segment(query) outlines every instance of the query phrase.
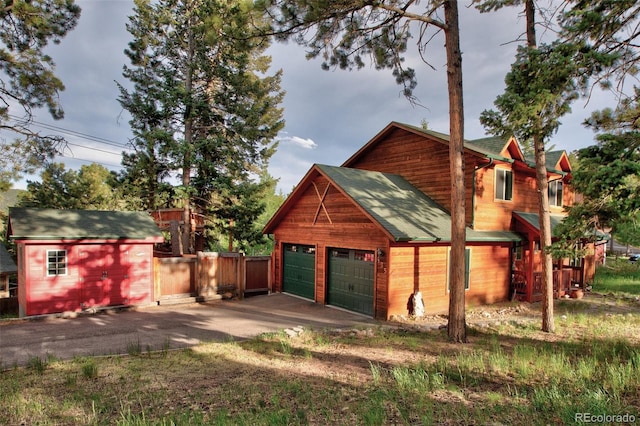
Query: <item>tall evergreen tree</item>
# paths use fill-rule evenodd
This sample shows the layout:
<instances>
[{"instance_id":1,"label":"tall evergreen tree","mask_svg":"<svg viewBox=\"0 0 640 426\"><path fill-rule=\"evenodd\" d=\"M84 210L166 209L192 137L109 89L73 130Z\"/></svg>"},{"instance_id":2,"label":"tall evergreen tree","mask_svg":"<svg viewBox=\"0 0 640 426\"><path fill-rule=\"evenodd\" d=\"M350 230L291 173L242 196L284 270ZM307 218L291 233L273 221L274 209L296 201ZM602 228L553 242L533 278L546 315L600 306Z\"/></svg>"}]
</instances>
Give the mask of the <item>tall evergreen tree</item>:
<instances>
[{"instance_id":1,"label":"tall evergreen tree","mask_svg":"<svg viewBox=\"0 0 640 426\"><path fill-rule=\"evenodd\" d=\"M563 237L564 245L559 245L559 249L567 250L586 235L596 237L596 229L606 229L622 243L636 244L640 242L640 122L640 103L637 92L635 96L624 99L616 109L608 109L594 113L585 123L597 133L597 144L578 150L579 168L574 171L572 183L577 191L583 195L583 200L569 208L568 215L559 230Z\"/></svg>"},{"instance_id":2,"label":"tall evergreen tree","mask_svg":"<svg viewBox=\"0 0 640 426\"><path fill-rule=\"evenodd\" d=\"M430 38L429 30L444 32L447 63L447 78L449 93L450 137L451 217L452 221L451 232L450 290L448 334L451 341L466 342L465 295L465 188L463 143L464 137L464 124L462 82L462 61L457 0L427 1L421 5L415 0L350 1L340 0L259 0L260 5L274 23L273 34L280 39L291 39L310 48L309 57L325 57L324 68L359 69L364 67L368 56L377 69L391 69L397 83L403 85L405 96L414 101L413 90L417 84L414 70L404 66L404 55L412 36L410 30L414 25L420 26L417 49L421 57ZM444 11L444 19L437 17L440 11Z\"/></svg>"},{"instance_id":3,"label":"tall evergreen tree","mask_svg":"<svg viewBox=\"0 0 640 426\"><path fill-rule=\"evenodd\" d=\"M250 1L210 0L135 0L135 12L127 28L134 38L126 52L133 66L124 68L124 76L134 83L132 91L120 85L122 106L131 113L135 139L136 155L127 158L127 172L139 180L146 175L149 204L157 204L158 183L169 173L181 174L182 184L176 191L176 198L172 202L184 208L183 251L193 252L193 231L190 227L191 207L198 206L206 213L216 214L211 201L238 187L250 185L260 169L274 152L273 140L283 126L282 111L279 107L283 94L280 90L281 72L267 76L270 59L262 54L268 46L263 39L247 37L254 29L256 19Z\"/></svg>"},{"instance_id":4,"label":"tall evergreen tree","mask_svg":"<svg viewBox=\"0 0 640 426\"><path fill-rule=\"evenodd\" d=\"M516 59L505 79L505 93L497 97L494 103L497 109L484 111L481 115L481 123L492 133L504 136L515 135L521 142L532 144L535 156L536 182L538 193L538 204L540 239L543 248L542 269L543 298L542 303L542 331L555 332L553 312L553 262L551 248L552 241L548 192L548 182L545 151L551 136L557 131L562 117L571 111L571 104L587 86L590 76L597 74L605 62L610 61L611 57L607 55L599 56L583 42L539 44L536 37L536 10L534 0L502 1L489 0L478 5L480 10L489 11L505 6L524 5L526 17L526 45L518 48Z\"/></svg>"},{"instance_id":5,"label":"tall evergreen tree","mask_svg":"<svg viewBox=\"0 0 640 426\"><path fill-rule=\"evenodd\" d=\"M597 144L579 151L578 155L580 167L574 174L573 183L578 191L584 195L584 201L571 207L560 231L570 245L586 235L594 235L595 229L610 229L613 236L624 234L637 242L640 216L640 167L640 119L640 90L635 83L640 57L637 42L640 31L640 3L634 0L600 1L592 0L570 1L570 6L560 16L560 39L568 43L582 42L589 45L594 50L603 55L615 55L616 59L596 77L601 86L618 94L618 106L594 113L585 123L596 132Z\"/></svg>"},{"instance_id":6,"label":"tall evergreen tree","mask_svg":"<svg viewBox=\"0 0 640 426\"><path fill-rule=\"evenodd\" d=\"M5 0L0 6L0 129L17 135L16 139L10 142L0 138L0 148L4 154L0 161L0 189L7 189L10 182L20 176L24 172L32 172L61 148L62 138L55 136L42 135L30 128L33 110L39 108L47 108L53 119L61 119L64 114L58 99L58 93L64 89L63 83L54 73L55 65L52 58L43 51L50 42L59 43L66 33L74 28L80 15L80 8L71 0Z\"/></svg>"}]
</instances>

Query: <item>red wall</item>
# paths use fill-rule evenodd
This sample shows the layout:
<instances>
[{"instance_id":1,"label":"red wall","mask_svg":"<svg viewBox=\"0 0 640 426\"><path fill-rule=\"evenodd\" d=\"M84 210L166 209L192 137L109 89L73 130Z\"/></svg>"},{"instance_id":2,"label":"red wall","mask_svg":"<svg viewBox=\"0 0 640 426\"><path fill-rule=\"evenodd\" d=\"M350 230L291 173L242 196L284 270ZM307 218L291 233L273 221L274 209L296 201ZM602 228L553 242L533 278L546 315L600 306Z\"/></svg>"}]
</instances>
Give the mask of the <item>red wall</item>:
<instances>
[{"instance_id":1,"label":"red wall","mask_svg":"<svg viewBox=\"0 0 640 426\"><path fill-rule=\"evenodd\" d=\"M18 241L19 292L20 316L28 316L80 310L93 307L120 305L135 305L151 303L154 299L153 294L153 243L130 241L84 241L80 243ZM67 275L47 276L47 250L67 250Z\"/></svg>"}]
</instances>

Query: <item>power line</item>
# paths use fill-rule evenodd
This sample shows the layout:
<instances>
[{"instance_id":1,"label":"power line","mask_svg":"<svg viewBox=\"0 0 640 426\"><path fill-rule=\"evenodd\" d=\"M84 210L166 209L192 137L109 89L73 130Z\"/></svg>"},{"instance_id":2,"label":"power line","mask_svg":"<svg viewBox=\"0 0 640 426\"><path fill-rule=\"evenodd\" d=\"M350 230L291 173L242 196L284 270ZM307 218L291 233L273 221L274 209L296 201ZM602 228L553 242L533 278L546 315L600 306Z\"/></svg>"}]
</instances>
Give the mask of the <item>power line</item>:
<instances>
[{"instance_id":1,"label":"power line","mask_svg":"<svg viewBox=\"0 0 640 426\"><path fill-rule=\"evenodd\" d=\"M122 168L122 165L118 165L110 164L93 160L89 160L75 157L63 154L59 154L56 156L72 159L78 161L87 163L91 164L94 163L99 164L106 167L113 168L118 168L118 169Z\"/></svg>"},{"instance_id":2,"label":"power line","mask_svg":"<svg viewBox=\"0 0 640 426\"><path fill-rule=\"evenodd\" d=\"M94 147L90 147L83 145L73 143L69 142L66 142L67 145L76 146L81 148L88 149L94 151L101 152L113 155L117 155L121 156L123 152L118 152L110 151Z\"/></svg>"},{"instance_id":3,"label":"power line","mask_svg":"<svg viewBox=\"0 0 640 426\"><path fill-rule=\"evenodd\" d=\"M16 122L27 122L35 125L42 128L55 131L73 136L83 139L108 145L114 146L120 148L131 150L132 148L126 144L124 144L105 138L84 133L68 129L50 124L39 122L32 119L28 121L24 120L19 117L9 114L9 118Z\"/></svg>"}]
</instances>

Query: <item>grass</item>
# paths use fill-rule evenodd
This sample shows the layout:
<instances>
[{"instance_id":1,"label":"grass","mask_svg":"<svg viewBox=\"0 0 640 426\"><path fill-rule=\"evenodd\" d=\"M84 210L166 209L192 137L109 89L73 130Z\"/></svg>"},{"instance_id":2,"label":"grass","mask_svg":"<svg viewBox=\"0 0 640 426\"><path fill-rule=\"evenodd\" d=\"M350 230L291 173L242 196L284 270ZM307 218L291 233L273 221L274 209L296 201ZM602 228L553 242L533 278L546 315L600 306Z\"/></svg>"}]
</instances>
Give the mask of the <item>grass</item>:
<instances>
[{"instance_id":1,"label":"grass","mask_svg":"<svg viewBox=\"0 0 640 426\"><path fill-rule=\"evenodd\" d=\"M614 293L629 296L636 296L640 295L640 262L632 263L625 259L608 259L606 266L598 267L594 281L593 290L602 293Z\"/></svg>"},{"instance_id":2,"label":"grass","mask_svg":"<svg viewBox=\"0 0 640 426\"><path fill-rule=\"evenodd\" d=\"M139 341L128 342L126 356L82 357L63 362L50 355L44 359L32 357L25 368L16 368L0 373L0 417L5 424L78 425L293 425L321 424L396 425L431 424L569 424L577 422L577 415L634 415L636 422L640 416L640 318L635 281L640 278L627 264L611 264L599 270L594 290L607 294L611 292L625 297L599 297L608 304L594 305L588 299L556 301L556 334L541 333L538 326L506 321L491 327L470 328L468 345L449 344L445 330L422 331L389 327L340 332L309 330L292 338L283 333L267 333L246 341L211 342L188 349L169 350L169 341L161 351L144 351Z\"/></svg>"},{"instance_id":3,"label":"grass","mask_svg":"<svg viewBox=\"0 0 640 426\"><path fill-rule=\"evenodd\" d=\"M265 334L244 342L207 343L190 349L143 353L134 342L129 355L74 359L70 361L32 359L27 368L18 368L0 373L0 413L8 424L162 425L213 425L398 424L547 424L574 423L576 413L640 415L640 314L586 314L571 311L555 335L509 325L470 330L470 344L450 345L443 330L423 332L385 327L364 333L309 331L291 339L283 333Z\"/></svg>"}]
</instances>

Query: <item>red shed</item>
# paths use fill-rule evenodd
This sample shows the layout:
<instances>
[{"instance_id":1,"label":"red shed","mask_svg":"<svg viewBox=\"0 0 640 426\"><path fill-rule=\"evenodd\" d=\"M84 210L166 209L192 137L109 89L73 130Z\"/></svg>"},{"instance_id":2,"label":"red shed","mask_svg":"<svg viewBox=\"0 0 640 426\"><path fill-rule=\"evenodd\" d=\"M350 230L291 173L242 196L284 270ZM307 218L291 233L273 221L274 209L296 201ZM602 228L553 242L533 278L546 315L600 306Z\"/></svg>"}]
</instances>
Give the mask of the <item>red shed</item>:
<instances>
[{"instance_id":1,"label":"red shed","mask_svg":"<svg viewBox=\"0 0 640 426\"><path fill-rule=\"evenodd\" d=\"M96 307L120 305L138 305L151 303L154 299L153 290L153 245L165 240L151 217L147 213L135 212L11 208L9 212L8 235L17 245L19 313L21 317L81 310Z\"/></svg>"}]
</instances>

